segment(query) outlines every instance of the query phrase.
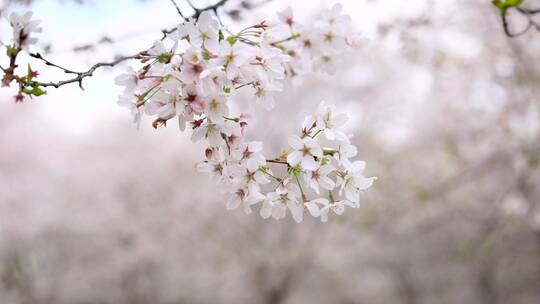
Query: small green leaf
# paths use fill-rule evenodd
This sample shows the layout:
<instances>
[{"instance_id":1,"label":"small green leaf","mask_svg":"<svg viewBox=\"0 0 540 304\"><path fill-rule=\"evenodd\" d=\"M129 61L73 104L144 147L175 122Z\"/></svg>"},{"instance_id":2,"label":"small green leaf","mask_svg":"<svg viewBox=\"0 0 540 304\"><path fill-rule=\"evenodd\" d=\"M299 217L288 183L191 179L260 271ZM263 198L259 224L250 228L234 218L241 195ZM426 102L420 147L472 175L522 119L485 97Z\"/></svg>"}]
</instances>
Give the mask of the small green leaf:
<instances>
[{"instance_id":1,"label":"small green leaf","mask_svg":"<svg viewBox=\"0 0 540 304\"><path fill-rule=\"evenodd\" d=\"M47 92L39 87L40 86L36 86L32 88L26 88L23 90L26 94L35 96L38 97L47 94Z\"/></svg>"},{"instance_id":2,"label":"small green leaf","mask_svg":"<svg viewBox=\"0 0 540 304\"><path fill-rule=\"evenodd\" d=\"M509 7L516 6L520 5L523 1L524 0L506 0L506 2Z\"/></svg>"},{"instance_id":3,"label":"small green leaf","mask_svg":"<svg viewBox=\"0 0 540 304\"><path fill-rule=\"evenodd\" d=\"M518 6L522 4L523 0L492 0L492 4L499 8L501 14L506 14L507 10L510 8Z\"/></svg>"}]
</instances>

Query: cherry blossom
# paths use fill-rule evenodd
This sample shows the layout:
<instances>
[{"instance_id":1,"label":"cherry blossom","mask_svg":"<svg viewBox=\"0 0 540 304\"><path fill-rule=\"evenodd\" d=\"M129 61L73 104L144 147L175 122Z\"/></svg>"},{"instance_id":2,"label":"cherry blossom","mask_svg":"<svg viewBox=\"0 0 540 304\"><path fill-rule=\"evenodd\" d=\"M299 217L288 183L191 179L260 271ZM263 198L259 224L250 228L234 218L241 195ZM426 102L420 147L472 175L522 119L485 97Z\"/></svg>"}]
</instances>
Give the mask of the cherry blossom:
<instances>
[{"instance_id":1,"label":"cherry blossom","mask_svg":"<svg viewBox=\"0 0 540 304\"><path fill-rule=\"evenodd\" d=\"M277 220L284 218L288 209L296 222L301 222L303 218L303 206L298 201L300 194L300 192L297 185L291 183L287 180L281 184L274 192L268 193L261 209L260 212L261 217L266 218L271 217Z\"/></svg>"},{"instance_id":2,"label":"cherry blossom","mask_svg":"<svg viewBox=\"0 0 540 304\"><path fill-rule=\"evenodd\" d=\"M288 140L289 144L294 150L288 154L287 161L291 166L295 166L299 164L303 169L311 171L317 169L318 165L317 159L322 157L323 153L317 141L312 138L308 137L301 138L295 135L291 135Z\"/></svg>"},{"instance_id":3,"label":"cherry blossom","mask_svg":"<svg viewBox=\"0 0 540 304\"><path fill-rule=\"evenodd\" d=\"M9 22L12 28L13 32L13 41L18 47L25 48L32 44L34 44L37 42L37 38L29 36L33 33L39 33L43 30L39 27L40 21L36 20L32 20L32 13L28 12L23 15L20 15L14 12L9 15Z\"/></svg>"},{"instance_id":4,"label":"cherry blossom","mask_svg":"<svg viewBox=\"0 0 540 304\"><path fill-rule=\"evenodd\" d=\"M346 166L347 172L338 174L338 182L337 184L340 188L340 196L344 191L348 200L349 200L357 204L355 205L359 207L360 193L361 191L371 187L375 179L374 177L368 178L364 177L362 174L365 169L366 163L362 161L356 161Z\"/></svg>"},{"instance_id":5,"label":"cherry blossom","mask_svg":"<svg viewBox=\"0 0 540 304\"><path fill-rule=\"evenodd\" d=\"M237 208L242 205L245 213L248 214L252 213L251 205L255 204L265 199L265 196L259 192L256 188L246 189L248 188L238 188L233 194L228 201L226 206L228 210L233 210Z\"/></svg>"},{"instance_id":6,"label":"cherry blossom","mask_svg":"<svg viewBox=\"0 0 540 304\"><path fill-rule=\"evenodd\" d=\"M348 115L338 112L334 105L321 102L315 112L304 120L300 134L287 137L290 148L274 160L263 156L263 142L245 140L249 114L231 112L235 90L251 90L254 102L271 111L276 102L273 93L283 89L284 82L310 72L323 60L327 70L333 70L332 64L349 45L346 41L356 39L356 34L350 27L350 19L341 13L341 6L336 6L324 13L312 29L303 27L294 17L290 7L278 14L278 19L261 22L229 36L221 36L219 23L211 12L203 12L198 20L189 20L179 26L177 31L168 36L165 42L157 42L147 56L159 64L148 64L139 72L130 71L117 78L117 83L125 87L121 100L139 117L143 114L157 117L158 126L177 116L182 131L188 123L192 128L192 141L204 140L206 160L197 166L199 171L208 173L231 194L226 203L227 209L235 209L241 206L249 214L253 205L263 202L259 213L263 218L283 219L289 212L297 223L303 220L304 208L312 216L326 221L330 211L341 215L346 207L358 208L361 192L370 187L374 179L363 176L364 162L350 160L359 153L343 129ZM281 170L273 170L273 166L284 166L285 172Z\"/></svg>"},{"instance_id":7,"label":"cherry blossom","mask_svg":"<svg viewBox=\"0 0 540 304\"><path fill-rule=\"evenodd\" d=\"M278 157L266 157L263 153L264 144L256 140L247 140L251 113L237 111L235 100L238 91L245 90L254 102L269 111L279 102L274 96L275 92L282 91L288 81L299 81L303 75L317 71L335 72L335 61L345 58L344 52L361 43L360 37L351 26L351 19L343 13L339 4L322 13L317 21L308 26L302 25L289 7L278 13L276 17L251 25L236 33L223 29L213 10L197 12L196 17L188 18L145 51L133 56L143 66L137 70L130 68L124 73L115 78L115 83L123 88L117 104L128 109L138 125L146 117L151 117L154 129L165 126L171 121L178 121L180 131L191 133L191 140L203 146L204 160L196 166L198 170L209 174L228 196L223 200L227 210L241 208L247 213L251 213L254 206L262 201L258 214L263 218L283 219L289 213L296 222L304 220L304 208L308 214L326 221L330 212L341 215L346 207L359 208L361 193L371 187L375 178L364 176L365 162L353 159L359 151L351 142L352 135L344 133L343 128L348 118L346 114L340 113L334 105L321 102L314 112L307 116L299 129L287 138L288 145ZM12 56L16 57L19 51L36 40L29 34L40 31L37 21L31 21L31 14L20 15L12 14L10 20L14 33L15 51ZM34 86L32 91L35 96L44 93ZM29 68L28 80L38 76ZM11 82L15 76L4 77L4 84ZM24 95L18 93L16 101L24 101Z\"/></svg>"},{"instance_id":8,"label":"cherry blossom","mask_svg":"<svg viewBox=\"0 0 540 304\"><path fill-rule=\"evenodd\" d=\"M330 202L326 201L326 205L325 205L320 209L319 214L320 217L322 222L327 222L330 211L337 215L341 215L344 213L346 206L353 208L358 208L358 206L346 200L341 200L343 201L334 202Z\"/></svg>"},{"instance_id":9,"label":"cherry blossom","mask_svg":"<svg viewBox=\"0 0 540 304\"><path fill-rule=\"evenodd\" d=\"M139 118L144 114L157 117L154 126L159 126L177 116L181 131L189 124L192 130L192 141L204 141L206 160L197 166L199 171L208 173L230 194L226 203L227 209L235 209L242 205L245 213L251 213L252 206L262 201L259 213L263 218L283 219L289 212L296 222L303 221L304 209L312 216L327 221L329 212L342 215L346 207L358 208L361 193L372 185L374 178L364 177L365 162L354 160L359 151L350 141L351 136L342 131L348 115L339 112L334 105L321 102L313 114L307 116L298 135L290 135L288 139L289 149L276 158L266 158L263 154L263 143L258 141L245 141L249 113L238 113L231 111L236 90L252 91L254 102L271 111L276 102L273 93L283 89L285 81L301 77L317 68L334 72L333 64L358 36L350 27L350 18L342 14L339 5L324 12L314 27L303 27L295 18L290 7L278 14L277 19L264 21L248 27L236 34L224 35L219 23L211 12L204 12L196 19L186 21L164 41L158 41L143 59L153 59L154 64L148 64L138 72L130 71L118 77L116 82L126 88L120 100ZM283 166L285 171L278 169L273 166Z\"/></svg>"},{"instance_id":10,"label":"cherry blossom","mask_svg":"<svg viewBox=\"0 0 540 304\"><path fill-rule=\"evenodd\" d=\"M320 194L320 187L327 190L333 190L335 186L335 182L327 175L335 171L335 167L331 165L323 165L315 170L305 173L305 179L306 183L318 194Z\"/></svg>"}]
</instances>

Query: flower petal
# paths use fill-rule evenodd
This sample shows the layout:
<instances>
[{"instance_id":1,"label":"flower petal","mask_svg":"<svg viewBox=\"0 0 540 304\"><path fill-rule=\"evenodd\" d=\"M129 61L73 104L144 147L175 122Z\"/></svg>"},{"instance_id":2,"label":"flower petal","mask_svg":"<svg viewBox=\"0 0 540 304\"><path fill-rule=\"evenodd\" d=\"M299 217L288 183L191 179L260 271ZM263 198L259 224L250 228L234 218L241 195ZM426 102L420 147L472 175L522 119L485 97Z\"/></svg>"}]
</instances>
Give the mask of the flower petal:
<instances>
[{"instance_id":1,"label":"flower petal","mask_svg":"<svg viewBox=\"0 0 540 304\"><path fill-rule=\"evenodd\" d=\"M287 161L289 165L294 166L298 165L302 160L302 153L299 151L292 151L287 157Z\"/></svg>"}]
</instances>

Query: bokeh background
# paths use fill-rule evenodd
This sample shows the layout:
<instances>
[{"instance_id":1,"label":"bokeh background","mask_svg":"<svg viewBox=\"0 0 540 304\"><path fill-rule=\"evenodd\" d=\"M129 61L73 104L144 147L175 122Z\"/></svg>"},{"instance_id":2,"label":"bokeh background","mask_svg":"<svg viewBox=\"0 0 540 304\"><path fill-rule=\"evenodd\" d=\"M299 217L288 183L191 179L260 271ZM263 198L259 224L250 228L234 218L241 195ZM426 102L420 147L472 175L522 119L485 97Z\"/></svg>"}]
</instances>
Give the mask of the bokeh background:
<instances>
[{"instance_id":1,"label":"bokeh background","mask_svg":"<svg viewBox=\"0 0 540 304\"><path fill-rule=\"evenodd\" d=\"M533 30L515 40L505 37L497 9L487 0L342 0L345 10L372 41L343 60L336 76L312 75L277 95L278 107L269 114L257 109L259 120L251 125L251 137L265 140L267 155L274 155L286 144L284 135L294 133L320 99L335 103L355 118L346 125L368 166L368 174L380 177L375 186L364 195L361 207L323 224L311 218L298 225L288 219L279 222L224 209L223 196L207 176L196 172L195 165L204 155L174 124L154 131L147 119L137 131L128 113L115 104L120 90L112 81L125 67L102 71L87 81L84 93L75 86L49 91L49 95L20 104L13 102L14 88L0 89L0 304L25 304L339 303L344 304L427 303L540 304L540 33ZM168 0L3 1L0 39L7 44L11 36L4 16L11 11L33 10L45 29L35 49L48 54L49 60L83 70L93 63L145 49L166 29L179 22L175 11ZM310 23L319 9L332 4L321 0L274 0L240 12L234 11L234 3L227 7L222 17L232 30L292 5L301 21ZM58 79L64 75L40 67L41 79ZM518 27L524 22L512 14L511 26ZM540 7L540 1L525 0L528 7ZM193 1L202 7L213 1Z\"/></svg>"}]
</instances>

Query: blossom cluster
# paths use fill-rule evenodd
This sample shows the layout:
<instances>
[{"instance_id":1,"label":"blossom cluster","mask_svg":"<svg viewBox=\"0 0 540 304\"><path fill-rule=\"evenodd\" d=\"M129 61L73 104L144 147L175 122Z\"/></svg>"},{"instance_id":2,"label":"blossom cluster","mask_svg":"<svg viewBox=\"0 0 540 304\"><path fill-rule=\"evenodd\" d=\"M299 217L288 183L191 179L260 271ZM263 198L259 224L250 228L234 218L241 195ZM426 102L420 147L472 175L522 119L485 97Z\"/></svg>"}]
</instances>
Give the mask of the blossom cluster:
<instances>
[{"instance_id":1,"label":"blossom cluster","mask_svg":"<svg viewBox=\"0 0 540 304\"><path fill-rule=\"evenodd\" d=\"M346 115L336 113L334 106L321 103L315 115L307 117L300 135L289 137L290 148L277 158L268 160L262 153L262 142L246 140L245 136L250 117L249 113L232 113L230 106L237 90L251 90L254 101L270 111L274 106L273 92L281 90L285 80L316 70L332 72L334 61L359 42L358 36L352 32L350 17L342 14L340 4L322 13L320 18L313 28L306 29L296 22L290 8L278 14L277 20L260 22L235 34L227 33L211 11L205 11L196 19L191 19L179 25L176 31L154 44L152 48L137 57L146 65L138 71L130 70L116 78L116 83L125 87L118 104L130 108L136 123L140 122L142 115L153 116L155 129L176 118L182 131L189 127L192 131L192 141L205 140L206 160L198 165L198 170L212 174L228 193L227 208L232 209L242 206L246 213L251 213L253 205L261 203L260 214L263 218L284 219L288 209L297 222L302 221L304 210L326 222L330 211L340 215L346 207L359 208L360 192L370 187L374 179L363 177L364 162L351 160L357 153L348 136L340 129L346 121ZM282 167L282 175L277 176L271 166Z\"/></svg>"},{"instance_id":2,"label":"blossom cluster","mask_svg":"<svg viewBox=\"0 0 540 304\"><path fill-rule=\"evenodd\" d=\"M39 85L29 84L40 74L36 71L33 71L29 64L26 75L20 76L15 75L15 69L18 67L17 60L18 55L24 50L28 50L29 45L37 43L37 38L32 34L41 32L43 30L39 27L40 21L38 20L32 20L32 13L28 12L23 15L20 15L14 12L9 15L9 22L13 32L12 44L6 45L6 54L9 58L9 66L5 68L1 67L3 73L2 82L2 86L9 86L14 80L18 82L19 88L18 94L15 97L15 102L23 102L26 96L40 96L46 93Z\"/></svg>"},{"instance_id":3,"label":"blossom cluster","mask_svg":"<svg viewBox=\"0 0 540 304\"><path fill-rule=\"evenodd\" d=\"M210 173L229 190L230 196L226 205L228 209L235 209L242 205L245 212L249 214L252 206L262 202L259 214L264 218L282 219L290 212L295 221L301 222L306 210L314 217L320 217L321 221L327 221L329 212L341 215L347 207L356 208L360 207L360 193L373 185L375 177L364 177L365 162L350 160L358 154L357 148L350 141L350 137L340 130L347 119L347 115L336 113L335 106L321 102L314 115L306 117L300 135L291 135L288 139L289 147L276 159L267 160L261 153L262 142L253 142L233 143L207 148L206 153L207 160L198 165L200 171ZM273 170L272 165L285 167Z\"/></svg>"}]
</instances>

